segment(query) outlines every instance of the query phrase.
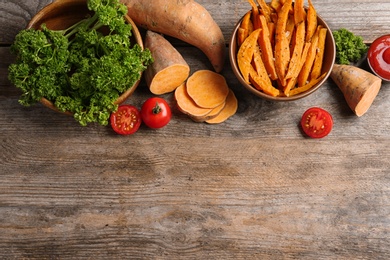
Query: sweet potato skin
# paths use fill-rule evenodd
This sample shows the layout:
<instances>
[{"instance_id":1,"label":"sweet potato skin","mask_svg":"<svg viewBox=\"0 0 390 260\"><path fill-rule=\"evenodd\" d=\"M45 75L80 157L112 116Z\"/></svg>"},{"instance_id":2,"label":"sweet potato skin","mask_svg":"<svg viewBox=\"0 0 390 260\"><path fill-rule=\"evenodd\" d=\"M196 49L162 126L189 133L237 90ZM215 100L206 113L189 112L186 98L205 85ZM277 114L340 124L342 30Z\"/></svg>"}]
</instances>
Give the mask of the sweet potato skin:
<instances>
[{"instance_id":1,"label":"sweet potato skin","mask_svg":"<svg viewBox=\"0 0 390 260\"><path fill-rule=\"evenodd\" d=\"M157 32L177 38L198 48L207 56L216 72L221 72L225 63L226 53L226 48L224 36L220 28L209 13L204 7L193 0L183 0L179 1L165 0L155 0L151 1L139 0L121 0L129 9L128 14L136 25L152 31Z\"/></svg>"}]
</instances>

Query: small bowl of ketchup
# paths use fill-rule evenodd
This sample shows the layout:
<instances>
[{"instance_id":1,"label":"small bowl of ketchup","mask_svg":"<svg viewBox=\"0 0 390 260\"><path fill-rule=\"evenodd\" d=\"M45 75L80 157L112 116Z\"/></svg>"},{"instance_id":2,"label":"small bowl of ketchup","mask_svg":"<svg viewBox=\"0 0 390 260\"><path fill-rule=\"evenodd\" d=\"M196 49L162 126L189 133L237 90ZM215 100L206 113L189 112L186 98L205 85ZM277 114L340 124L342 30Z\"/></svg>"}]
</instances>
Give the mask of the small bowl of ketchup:
<instances>
[{"instance_id":1,"label":"small bowl of ketchup","mask_svg":"<svg viewBox=\"0 0 390 260\"><path fill-rule=\"evenodd\" d=\"M390 34L388 35L384 35L376 39L370 46L367 55L367 60L369 65L371 69L377 76L386 81L390 81Z\"/></svg>"}]
</instances>

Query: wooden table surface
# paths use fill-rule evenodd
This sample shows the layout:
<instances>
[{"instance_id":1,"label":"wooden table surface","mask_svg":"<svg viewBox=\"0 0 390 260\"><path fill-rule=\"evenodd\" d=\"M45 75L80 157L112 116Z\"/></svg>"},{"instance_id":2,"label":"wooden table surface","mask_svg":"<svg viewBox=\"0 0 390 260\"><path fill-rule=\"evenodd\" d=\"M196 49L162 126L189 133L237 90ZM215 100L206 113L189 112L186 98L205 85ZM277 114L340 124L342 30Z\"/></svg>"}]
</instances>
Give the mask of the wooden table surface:
<instances>
[{"instance_id":1,"label":"wooden table surface","mask_svg":"<svg viewBox=\"0 0 390 260\"><path fill-rule=\"evenodd\" d=\"M238 113L221 125L196 124L176 109L171 94L163 95L173 107L173 118L167 127L154 131L143 126L134 136L118 136L108 127L93 125L82 127L70 117L58 114L38 104L26 109L18 103L20 92L7 80L7 67L14 59L8 48L14 37L38 11L51 1L47 0L0 0L0 220L0 259L64 259L68 258L109 259L390 259L390 83L383 83L381 90L368 112L360 118L353 114L337 86L329 79L322 88L309 97L289 103L277 103L259 99L242 87L234 76L227 60L223 74L239 100ZM346 28L363 37L368 44L377 37L390 32L390 4L388 0L313 1L317 11L329 24L332 30ZM250 8L246 0L198 0L208 9L223 31L227 44L235 22ZM298 127L301 114L311 106L319 106L328 110L334 117L334 128L327 138L317 140L305 138ZM211 68L205 56L196 48L179 43L178 48L191 67L191 71ZM144 100L152 96L143 81L138 89L126 102L140 107Z\"/></svg>"}]
</instances>

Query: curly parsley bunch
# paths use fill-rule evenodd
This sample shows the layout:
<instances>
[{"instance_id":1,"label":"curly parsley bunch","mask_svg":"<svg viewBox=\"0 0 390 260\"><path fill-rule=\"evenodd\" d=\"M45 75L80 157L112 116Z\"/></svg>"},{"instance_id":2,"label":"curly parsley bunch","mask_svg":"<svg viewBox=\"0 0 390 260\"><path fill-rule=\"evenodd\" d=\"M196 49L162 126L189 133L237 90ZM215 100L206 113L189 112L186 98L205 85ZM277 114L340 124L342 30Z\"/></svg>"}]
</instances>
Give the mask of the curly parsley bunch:
<instances>
[{"instance_id":1,"label":"curly parsley bunch","mask_svg":"<svg viewBox=\"0 0 390 260\"><path fill-rule=\"evenodd\" d=\"M368 51L368 47L363 41L363 37L355 35L351 32L344 28L342 28L332 33L334 37L336 46L336 62L339 64L349 64L352 62L356 62Z\"/></svg>"},{"instance_id":2,"label":"curly parsley bunch","mask_svg":"<svg viewBox=\"0 0 390 260\"><path fill-rule=\"evenodd\" d=\"M10 50L16 55L16 63L9 65L9 80L23 91L19 101L22 105L28 106L38 102L43 97L53 102L60 111L69 111L73 113L76 120L83 126L95 121L106 126L111 112L116 111L117 107L114 103L118 97L137 81L147 66L153 62L150 50L142 50L140 46L131 42L132 29L131 25L125 22L124 16L127 12L127 7L116 0L88 0L88 9L94 11L94 15L83 20L64 30L50 30L43 23L41 30L27 29L19 32ZM98 29L104 26L108 27L109 33L103 35Z\"/></svg>"}]
</instances>

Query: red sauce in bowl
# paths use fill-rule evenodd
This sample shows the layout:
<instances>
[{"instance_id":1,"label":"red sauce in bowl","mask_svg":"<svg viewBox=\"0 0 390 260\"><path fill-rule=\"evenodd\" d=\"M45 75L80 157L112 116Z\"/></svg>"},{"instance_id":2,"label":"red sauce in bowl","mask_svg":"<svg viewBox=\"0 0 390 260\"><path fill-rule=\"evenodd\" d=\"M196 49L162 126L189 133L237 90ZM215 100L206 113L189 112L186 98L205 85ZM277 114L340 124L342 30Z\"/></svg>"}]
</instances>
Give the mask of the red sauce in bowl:
<instances>
[{"instance_id":1,"label":"red sauce in bowl","mask_svg":"<svg viewBox=\"0 0 390 260\"><path fill-rule=\"evenodd\" d=\"M386 81L390 81L390 35L384 35L375 40L371 45L368 51L367 57L368 63L371 68L376 75Z\"/></svg>"}]
</instances>

